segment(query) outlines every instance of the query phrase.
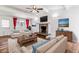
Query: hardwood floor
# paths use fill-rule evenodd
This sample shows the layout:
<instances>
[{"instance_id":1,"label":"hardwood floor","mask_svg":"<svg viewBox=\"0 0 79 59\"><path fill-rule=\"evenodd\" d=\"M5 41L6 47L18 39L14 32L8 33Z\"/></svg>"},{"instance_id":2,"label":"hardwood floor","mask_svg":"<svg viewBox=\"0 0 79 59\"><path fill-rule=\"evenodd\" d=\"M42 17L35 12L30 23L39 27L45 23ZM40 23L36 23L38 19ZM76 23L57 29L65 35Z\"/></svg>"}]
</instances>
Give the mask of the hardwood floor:
<instances>
[{"instance_id":1,"label":"hardwood floor","mask_svg":"<svg viewBox=\"0 0 79 59\"><path fill-rule=\"evenodd\" d=\"M6 37L2 37L4 38L0 38L0 53L7 53L8 51L8 38Z\"/></svg>"}]
</instances>

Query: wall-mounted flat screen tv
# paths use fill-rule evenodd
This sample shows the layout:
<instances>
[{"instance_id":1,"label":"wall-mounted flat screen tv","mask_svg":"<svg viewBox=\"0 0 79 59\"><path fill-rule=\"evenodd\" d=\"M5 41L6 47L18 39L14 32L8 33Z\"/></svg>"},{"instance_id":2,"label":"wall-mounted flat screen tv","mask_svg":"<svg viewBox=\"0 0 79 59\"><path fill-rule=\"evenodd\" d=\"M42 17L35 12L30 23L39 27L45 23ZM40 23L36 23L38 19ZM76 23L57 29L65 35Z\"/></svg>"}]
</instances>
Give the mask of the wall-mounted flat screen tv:
<instances>
[{"instance_id":1,"label":"wall-mounted flat screen tv","mask_svg":"<svg viewBox=\"0 0 79 59\"><path fill-rule=\"evenodd\" d=\"M62 18L64 19L59 19L58 22L58 26L61 27L69 27L69 18Z\"/></svg>"},{"instance_id":2,"label":"wall-mounted flat screen tv","mask_svg":"<svg viewBox=\"0 0 79 59\"><path fill-rule=\"evenodd\" d=\"M40 22L47 22L48 20L48 16L42 16L44 17L40 17Z\"/></svg>"}]
</instances>

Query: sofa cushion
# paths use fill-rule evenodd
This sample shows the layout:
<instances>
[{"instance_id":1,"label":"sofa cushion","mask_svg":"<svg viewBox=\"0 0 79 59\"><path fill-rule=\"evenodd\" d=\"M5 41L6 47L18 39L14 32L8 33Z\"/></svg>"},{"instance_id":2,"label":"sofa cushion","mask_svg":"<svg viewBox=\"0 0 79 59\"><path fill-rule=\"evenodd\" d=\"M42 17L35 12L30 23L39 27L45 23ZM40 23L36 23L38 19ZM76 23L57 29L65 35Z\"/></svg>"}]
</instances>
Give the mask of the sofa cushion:
<instances>
[{"instance_id":1,"label":"sofa cushion","mask_svg":"<svg viewBox=\"0 0 79 59\"><path fill-rule=\"evenodd\" d=\"M63 37L64 39L64 35L59 35L61 36L57 36L56 38L58 41L62 39Z\"/></svg>"},{"instance_id":2,"label":"sofa cushion","mask_svg":"<svg viewBox=\"0 0 79 59\"><path fill-rule=\"evenodd\" d=\"M21 48L21 52L24 53L32 53L32 49L31 45L29 46L25 47L27 46L22 46Z\"/></svg>"},{"instance_id":3,"label":"sofa cushion","mask_svg":"<svg viewBox=\"0 0 79 59\"><path fill-rule=\"evenodd\" d=\"M57 41L58 40L55 39L51 40L47 43L38 48L37 47L37 52L40 53L42 52L43 53L47 51L50 47L54 45Z\"/></svg>"},{"instance_id":4,"label":"sofa cushion","mask_svg":"<svg viewBox=\"0 0 79 59\"><path fill-rule=\"evenodd\" d=\"M22 40L27 39L28 39L29 36L23 35L23 36L24 39Z\"/></svg>"},{"instance_id":5,"label":"sofa cushion","mask_svg":"<svg viewBox=\"0 0 79 59\"><path fill-rule=\"evenodd\" d=\"M22 35L19 34L21 33L12 33L11 36L12 39L14 39Z\"/></svg>"},{"instance_id":6,"label":"sofa cushion","mask_svg":"<svg viewBox=\"0 0 79 59\"><path fill-rule=\"evenodd\" d=\"M24 40L24 38L25 37L21 36L17 38L17 43L19 43L21 45L22 40Z\"/></svg>"},{"instance_id":7,"label":"sofa cushion","mask_svg":"<svg viewBox=\"0 0 79 59\"><path fill-rule=\"evenodd\" d=\"M20 53L20 47L18 43L17 44L17 39L13 39L9 38L8 41L8 49L9 53Z\"/></svg>"},{"instance_id":8,"label":"sofa cushion","mask_svg":"<svg viewBox=\"0 0 79 59\"><path fill-rule=\"evenodd\" d=\"M25 38L22 36L17 37L18 40L23 40Z\"/></svg>"},{"instance_id":9,"label":"sofa cushion","mask_svg":"<svg viewBox=\"0 0 79 59\"><path fill-rule=\"evenodd\" d=\"M20 34L24 35L28 37L29 37L29 35L33 34L30 32L21 32Z\"/></svg>"},{"instance_id":10,"label":"sofa cushion","mask_svg":"<svg viewBox=\"0 0 79 59\"><path fill-rule=\"evenodd\" d=\"M53 46L44 53L64 53L67 47L67 37L65 37L63 38L59 41Z\"/></svg>"},{"instance_id":11,"label":"sofa cushion","mask_svg":"<svg viewBox=\"0 0 79 59\"><path fill-rule=\"evenodd\" d=\"M41 41L36 43L32 45L32 50L33 48L32 52L35 53L37 52L37 48L44 44L48 42L48 40L43 40Z\"/></svg>"}]
</instances>

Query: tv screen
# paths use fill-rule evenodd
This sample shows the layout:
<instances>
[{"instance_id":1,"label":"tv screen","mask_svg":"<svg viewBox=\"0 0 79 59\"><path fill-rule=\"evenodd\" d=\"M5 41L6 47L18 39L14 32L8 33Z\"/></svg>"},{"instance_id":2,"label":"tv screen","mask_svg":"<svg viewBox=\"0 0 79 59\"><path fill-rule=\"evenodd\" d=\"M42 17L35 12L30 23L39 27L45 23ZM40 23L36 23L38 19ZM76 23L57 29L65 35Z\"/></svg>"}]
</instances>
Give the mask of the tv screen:
<instances>
[{"instance_id":1,"label":"tv screen","mask_svg":"<svg viewBox=\"0 0 79 59\"><path fill-rule=\"evenodd\" d=\"M48 18L48 16L42 16L44 17L40 17L40 22L47 22Z\"/></svg>"}]
</instances>

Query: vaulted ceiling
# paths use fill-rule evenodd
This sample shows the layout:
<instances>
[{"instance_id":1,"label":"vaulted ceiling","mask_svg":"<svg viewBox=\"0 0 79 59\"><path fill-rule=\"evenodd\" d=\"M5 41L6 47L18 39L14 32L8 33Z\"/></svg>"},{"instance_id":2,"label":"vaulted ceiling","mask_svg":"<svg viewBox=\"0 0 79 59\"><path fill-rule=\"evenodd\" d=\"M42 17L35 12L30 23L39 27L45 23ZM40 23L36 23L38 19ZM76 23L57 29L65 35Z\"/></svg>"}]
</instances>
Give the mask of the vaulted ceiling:
<instances>
[{"instance_id":1,"label":"vaulted ceiling","mask_svg":"<svg viewBox=\"0 0 79 59\"><path fill-rule=\"evenodd\" d=\"M31 5L3 5L1 6L0 7L0 15L14 16L22 17L26 18L27 17L31 17L29 16L34 17L45 15L49 13L57 12L58 11L62 11L66 10L72 6L57 5L36 5L37 8L43 8L44 10L38 12L40 13L35 13L29 12L30 10L25 9L27 8L31 8L33 6Z\"/></svg>"}]
</instances>

